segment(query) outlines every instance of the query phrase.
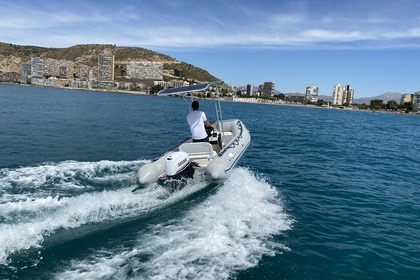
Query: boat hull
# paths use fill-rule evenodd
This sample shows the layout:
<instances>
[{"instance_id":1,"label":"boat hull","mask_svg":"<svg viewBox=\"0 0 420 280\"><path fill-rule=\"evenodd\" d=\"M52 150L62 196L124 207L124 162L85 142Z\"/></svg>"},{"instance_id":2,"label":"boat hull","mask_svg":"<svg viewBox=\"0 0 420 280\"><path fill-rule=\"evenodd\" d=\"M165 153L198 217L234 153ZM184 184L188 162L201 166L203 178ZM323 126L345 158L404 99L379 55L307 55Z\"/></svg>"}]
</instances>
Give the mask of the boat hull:
<instances>
[{"instance_id":1,"label":"boat hull","mask_svg":"<svg viewBox=\"0 0 420 280\"><path fill-rule=\"evenodd\" d=\"M216 124L215 127L223 127L223 133L216 132L215 136L210 138L210 143L192 143L191 138L184 142L174 149L167 152L163 155L150 163L143 165L138 172L138 180L140 184L145 185L157 182L166 178L165 163L167 157L171 154L178 151L183 151L189 154L193 162L194 172L193 178L195 181L212 180L225 180L237 164L249 146L251 139L249 131L240 120L235 119L233 120L225 120L220 124Z\"/></svg>"}]
</instances>

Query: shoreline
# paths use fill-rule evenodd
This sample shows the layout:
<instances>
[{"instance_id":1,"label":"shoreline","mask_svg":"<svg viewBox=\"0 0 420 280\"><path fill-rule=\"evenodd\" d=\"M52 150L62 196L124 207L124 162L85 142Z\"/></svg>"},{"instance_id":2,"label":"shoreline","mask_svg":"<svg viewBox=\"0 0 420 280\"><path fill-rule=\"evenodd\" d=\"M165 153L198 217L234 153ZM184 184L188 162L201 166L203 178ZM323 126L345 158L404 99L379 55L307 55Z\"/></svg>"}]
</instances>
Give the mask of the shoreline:
<instances>
[{"instance_id":1,"label":"shoreline","mask_svg":"<svg viewBox=\"0 0 420 280\"><path fill-rule=\"evenodd\" d=\"M383 113L397 115L401 115L420 116L420 112L411 112L407 113L400 111L373 110L362 110L355 108L351 107L347 107L341 108L333 106L319 106L307 104L286 102L282 100L271 100L259 98L252 98L230 97L227 99L221 96L220 101L226 102L247 103L258 104L263 105L286 106L291 106L313 108L328 109L342 111L353 111L373 113ZM75 90L92 91L102 92L117 93L125 94L142 95L156 95L145 92L125 90L116 90L98 89L76 88L65 87L43 86L0 82L0 84L19 86L48 88L61 89ZM210 98L195 97L197 98L205 100L210 100Z\"/></svg>"}]
</instances>

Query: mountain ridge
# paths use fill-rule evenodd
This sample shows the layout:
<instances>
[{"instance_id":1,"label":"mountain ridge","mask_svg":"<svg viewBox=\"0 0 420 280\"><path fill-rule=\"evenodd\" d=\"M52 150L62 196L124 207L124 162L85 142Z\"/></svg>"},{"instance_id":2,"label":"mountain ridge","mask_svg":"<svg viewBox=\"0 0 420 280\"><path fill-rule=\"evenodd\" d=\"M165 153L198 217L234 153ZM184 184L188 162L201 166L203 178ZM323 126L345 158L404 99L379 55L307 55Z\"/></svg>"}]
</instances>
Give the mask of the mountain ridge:
<instances>
[{"instance_id":1,"label":"mountain ridge","mask_svg":"<svg viewBox=\"0 0 420 280\"><path fill-rule=\"evenodd\" d=\"M373 100L378 99L383 100L384 103L386 103L393 100L397 102L398 103L400 103L401 98L403 94L402 93L392 92L386 92L382 94L377 96L371 97L365 97L356 99L355 98L353 103L361 104L365 103L366 104L370 104L370 101Z\"/></svg>"}]
</instances>

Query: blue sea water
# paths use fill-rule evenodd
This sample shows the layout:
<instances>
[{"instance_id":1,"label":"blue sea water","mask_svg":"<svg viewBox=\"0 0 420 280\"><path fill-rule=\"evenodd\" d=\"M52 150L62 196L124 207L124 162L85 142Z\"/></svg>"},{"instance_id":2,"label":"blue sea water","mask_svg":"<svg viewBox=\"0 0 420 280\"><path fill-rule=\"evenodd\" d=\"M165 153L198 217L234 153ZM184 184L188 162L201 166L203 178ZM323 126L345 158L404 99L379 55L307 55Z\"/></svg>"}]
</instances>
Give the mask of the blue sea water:
<instances>
[{"instance_id":1,"label":"blue sea water","mask_svg":"<svg viewBox=\"0 0 420 280\"><path fill-rule=\"evenodd\" d=\"M225 183L192 183L177 192L154 185L131 192L137 187L136 174L138 168L188 137L189 133L185 120L188 109L184 99L90 91L0 85L0 279L419 279L420 272L420 118L414 116L301 107L222 102L223 118L240 118L251 132L252 143L236 169ZM200 101L209 119L215 119L214 105L211 101Z\"/></svg>"}]
</instances>

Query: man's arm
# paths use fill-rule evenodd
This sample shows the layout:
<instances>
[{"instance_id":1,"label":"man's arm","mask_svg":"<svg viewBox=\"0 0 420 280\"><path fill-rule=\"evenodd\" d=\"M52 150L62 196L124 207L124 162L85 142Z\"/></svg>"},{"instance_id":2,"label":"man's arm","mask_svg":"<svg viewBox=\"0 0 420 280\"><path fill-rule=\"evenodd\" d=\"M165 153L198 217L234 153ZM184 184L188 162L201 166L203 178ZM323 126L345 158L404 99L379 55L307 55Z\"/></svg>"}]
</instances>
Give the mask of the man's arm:
<instances>
[{"instance_id":1,"label":"man's arm","mask_svg":"<svg viewBox=\"0 0 420 280\"><path fill-rule=\"evenodd\" d=\"M211 125L209 121L207 120L205 120L204 123L206 127L211 127Z\"/></svg>"},{"instance_id":2,"label":"man's arm","mask_svg":"<svg viewBox=\"0 0 420 280\"><path fill-rule=\"evenodd\" d=\"M205 127L212 127L210 123L207 119L206 115L203 111L201 116L204 122Z\"/></svg>"}]
</instances>

